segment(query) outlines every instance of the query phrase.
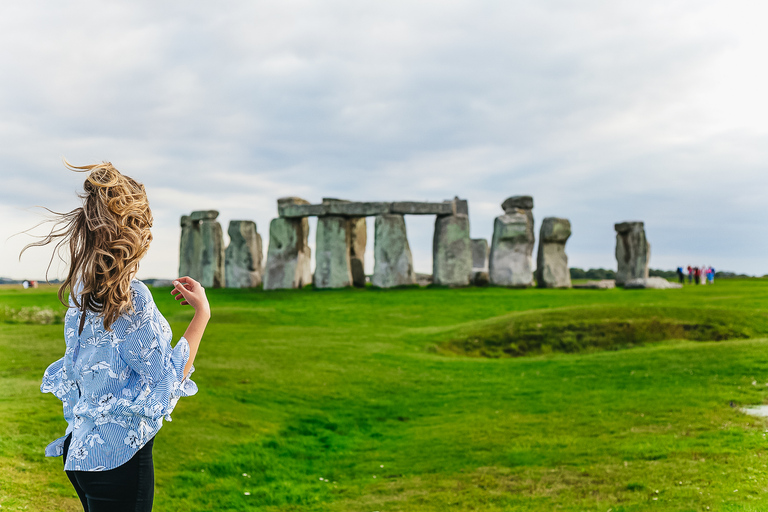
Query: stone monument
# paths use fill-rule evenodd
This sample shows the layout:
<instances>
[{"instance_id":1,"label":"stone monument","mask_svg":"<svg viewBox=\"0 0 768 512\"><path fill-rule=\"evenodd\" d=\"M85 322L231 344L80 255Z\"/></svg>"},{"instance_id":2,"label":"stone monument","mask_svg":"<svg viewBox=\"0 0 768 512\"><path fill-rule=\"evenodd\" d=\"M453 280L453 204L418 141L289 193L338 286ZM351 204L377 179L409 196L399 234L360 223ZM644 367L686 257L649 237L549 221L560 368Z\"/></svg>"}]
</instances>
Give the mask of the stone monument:
<instances>
[{"instance_id":1,"label":"stone monument","mask_svg":"<svg viewBox=\"0 0 768 512\"><path fill-rule=\"evenodd\" d=\"M374 286L384 288L416 284L416 278L414 273L412 256L407 238L405 222L403 215L395 214L384 214L376 216L375 231L374 254L375 260L374 271L371 281Z\"/></svg>"},{"instance_id":2,"label":"stone monument","mask_svg":"<svg viewBox=\"0 0 768 512\"><path fill-rule=\"evenodd\" d=\"M225 252L225 264L226 286L230 288L251 288L259 286L262 282L262 275L263 271L262 264L263 255L261 235L257 231L256 222L244 220L234 220L229 223L228 231L230 243Z\"/></svg>"},{"instance_id":3,"label":"stone monument","mask_svg":"<svg viewBox=\"0 0 768 512\"><path fill-rule=\"evenodd\" d=\"M307 217L278 217L270 222L270 239L268 249L267 262L264 274L264 290L294 288L300 288L312 282L311 266L311 250L308 244L309 225ZM291 207L295 205L308 205L308 201L296 197L278 198L278 209Z\"/></svg>"},{"instance_id":4,"label":"stone monument","mask_svg":"<svg viewBox=\"0 0 768 512\"><path fill-rule=\"evenodd\" d=\"M538 288L571 288L571 281L567 256L565 252L565 245L571 234L571 227L568 219L552 217L548 217L543 220L540 232L537 260L536 278Z\"/></svg>"},{"instance_id":5,"label":"stone monument","mask_svg":"<svg viewBox=\"0 0 768 512\"><path fill-rule=\"evenodd\" d=\"M437 216L435 226L433 241L433 283L439 285L457 287L469 285L472 273L472 255L468 214L458 213L453 215Z\"/></svg>"},{"instance_id":6,"label":"stone monument","mask_svg":"<svg viewBox=\"0 0 768 512\"><path fill-rule=\"evenodd\" d=\"M190 216L182 216L181 221L180 261L179 270L180 276L188 276L200 282L203 287L212 288L219 288L225 285L223 232L220 224L215 220L218 216L218 211L209 210L207 211L194 211Z\"/></svg>"},{"instance_id":7,"label":"stone monument","mask_svg":"<svg viewBox=\"0 0 768 512\"><path fill-rule=\"evenodd\" d=\"M532 253L535 240L532 215L533 201L532 196L513 196L503 202L502 207L505 213L495 219L493 236L489 262L490 283L498 286L515 287L530 287L533 283Z\"/></svg>"},{"instance_id":8,"label":"stone monument","mask_svg":"<svg viewBox=\"0 0 768 512\"><path fill-rule=\"evenodd\" d=\"M646 238L643 222L622 222L614 225L617 233L615 254L617 261L616 286L622 286L632 279L648 279L649 275L650 245Z\"/></svg>"}]
</instances>

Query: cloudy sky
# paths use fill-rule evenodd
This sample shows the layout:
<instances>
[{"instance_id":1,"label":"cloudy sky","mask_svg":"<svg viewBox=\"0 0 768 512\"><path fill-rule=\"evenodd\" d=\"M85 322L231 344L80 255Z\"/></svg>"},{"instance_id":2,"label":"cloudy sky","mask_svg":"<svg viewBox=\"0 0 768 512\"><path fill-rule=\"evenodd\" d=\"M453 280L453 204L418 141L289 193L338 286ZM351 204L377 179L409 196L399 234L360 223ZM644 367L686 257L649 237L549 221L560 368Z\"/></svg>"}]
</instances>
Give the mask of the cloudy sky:
<instances>
[{"instance_id":1,"label":"cloudy sky","mask_svg":"<svg viewBox=\"0 0 768 512\"><path fill-rule=\"evenodd\" d=\"M225 230L230 219L254 219L266 241L277 198L293 194L318 203L323 196L362 200L445 200L457 195L470 201L471 236L489 238L502 201L510 195L533 194L537 225L546 216L568 217L574 229L566 249L572 266L615 268L613 222L645 220L654 269L691 263L760 275L768 273L768 230L763 206L768 196L768 73L764 64L766 3L757 1L571 1L465 0L364 2L348 0L300 1L152 2L7 2L0 18L0 240L0 276L40 278L51 252L35 248L18 261L19 250L30 238L14 235L43 219L36 204L64 211L76 207L83 176L65 170L62 156L79 166L108 159L120 170L146 184L155 216L154 240L139 277L174 277L178 269L179 216L196 209L218 209ZM407 218L417 272L430 272L433 217Z\"/></svg>"}]
</instances>

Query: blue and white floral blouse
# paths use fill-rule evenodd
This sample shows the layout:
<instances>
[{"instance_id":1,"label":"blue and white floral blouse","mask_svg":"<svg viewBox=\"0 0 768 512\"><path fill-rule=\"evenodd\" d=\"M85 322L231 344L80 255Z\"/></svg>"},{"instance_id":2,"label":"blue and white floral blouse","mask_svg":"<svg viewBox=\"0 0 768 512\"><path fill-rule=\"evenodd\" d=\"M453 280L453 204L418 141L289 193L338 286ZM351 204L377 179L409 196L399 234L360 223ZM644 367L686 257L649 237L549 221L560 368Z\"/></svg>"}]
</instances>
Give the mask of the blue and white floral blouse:
<instances>
[{"instance_id":1,"label":"blue and white floral blouse","mask_svg":"<svg viewBox=\"0 0 768 512\"><path fill-rule=\"evenodd\" d=\"M173 349L170 344L172 334L169 324L158 310L149 290L142 282L134 279L131 283L133 312L121 316L106 330L101 316L88 311L82 333L78 335L81 313L70 298L70 306L65 319L66 348L64 357L50 365L45 372L41 387L42 393L52 393L63 402L63 413L68 425L65 435L49 444L45 451L46 456L61 456L66 435L73 434L64 470L101 471L113 469L125 463L158 432L164 419L171 420L170 414L180 397L197 393L197 385L183 374L189 355L189 344L183 336Z\"/></svg>"}]
</instances>

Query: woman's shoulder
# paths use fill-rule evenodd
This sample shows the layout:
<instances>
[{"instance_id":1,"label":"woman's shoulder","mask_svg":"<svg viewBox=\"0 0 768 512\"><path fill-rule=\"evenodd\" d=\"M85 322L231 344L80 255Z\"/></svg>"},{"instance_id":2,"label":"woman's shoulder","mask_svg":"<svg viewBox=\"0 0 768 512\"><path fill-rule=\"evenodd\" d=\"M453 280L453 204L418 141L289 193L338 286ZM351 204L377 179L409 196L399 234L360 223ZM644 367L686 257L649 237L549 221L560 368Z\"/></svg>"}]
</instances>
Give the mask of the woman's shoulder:
<instances>
[{"instance_id":1,"label":"woman's shoulder","mask_svg":"<svg viewBox=\"0 0 768 512\"><path fill-rule=\"evenodd\" d=\"M141 281L137 279L133 279L130 284L131 301L132 309L132 315L143 315L147 310L150 307L154 304L154 301L151 293L147 286Z\"/></svg>"}]
</instances>

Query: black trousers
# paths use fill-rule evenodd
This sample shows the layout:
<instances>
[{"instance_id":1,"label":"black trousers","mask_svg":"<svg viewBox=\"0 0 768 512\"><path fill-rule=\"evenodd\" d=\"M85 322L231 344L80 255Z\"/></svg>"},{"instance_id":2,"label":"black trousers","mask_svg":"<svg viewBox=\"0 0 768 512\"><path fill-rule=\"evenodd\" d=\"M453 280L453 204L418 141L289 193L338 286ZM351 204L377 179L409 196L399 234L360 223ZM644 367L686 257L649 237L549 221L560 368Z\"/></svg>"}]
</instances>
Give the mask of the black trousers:
<instances>
[{"instance_id":1,"label":"black trousers","mask_svg":"<svg viewBox=\"0 0 768 512\"><path fill-rule=\"evenodd\" d=\"M154 471L152 455L154 437L126 463L114 469L99 472L79 471L66 471L67 476L74 487L83 506L85 512L148 512L152 511L154 488ZM64 461L66 459L71 439L71 433L65 441L63 449Z\"/></svg>"}]
</instances>

